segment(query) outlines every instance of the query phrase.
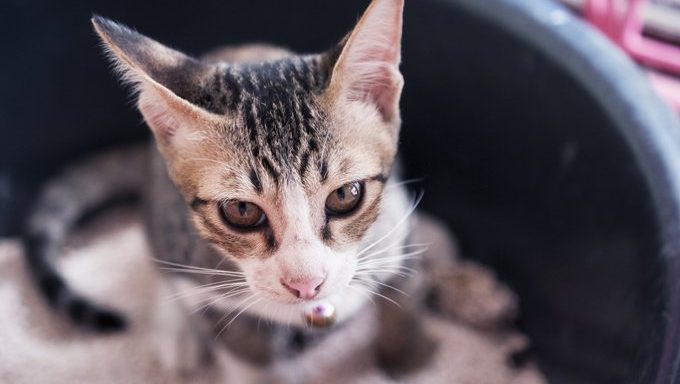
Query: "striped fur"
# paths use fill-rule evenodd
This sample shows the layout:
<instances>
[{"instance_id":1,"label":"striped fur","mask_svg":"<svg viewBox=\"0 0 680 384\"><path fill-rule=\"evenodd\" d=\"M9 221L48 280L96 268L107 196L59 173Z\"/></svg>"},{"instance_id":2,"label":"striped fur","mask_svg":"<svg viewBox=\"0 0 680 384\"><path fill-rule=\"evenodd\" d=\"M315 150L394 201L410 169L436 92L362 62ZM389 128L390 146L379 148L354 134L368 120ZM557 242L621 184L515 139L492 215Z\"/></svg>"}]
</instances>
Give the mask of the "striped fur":
<instances>
[{"instance_id":1,"label":"striped fur","mask_svg":"<svg viewBox=\"0 0 680 384\"><path fill-rule=\"evenodd\" d=\"M280 318L292 309L299 311L305 299L293 294L285 282L320 278L315 299L327 300L335 304L342 323L367 302L362 293L349 289L359 268L379 265L387 271L399 271L404 261L404 247L408 208L403 189L390 177L397 150L400 121L398 105L403 82L399 70L403 0L374 0L353 31L334 48L320 54L298 55L279 48L259 46L220 49L197 60L100 16L92 21L118 73L138 95L138 107L154 135L157 148L151 149L149 183L127 176L136 166L127 164L128 170L106 169L105 189L146 190L148 232L157 259L190 268L210 268L217 272L241 273L258 300L250 304L247 312L273 320L301 325L301 318ZM29 261L50 303L66 308L76 322L95 324L95 328L119 328L124 323L119 316L91 304L70 291L51 264L75 219L90 207L110 197L103 191L72 206L67 198L52 199L50 191L74 188L65 178L48 188L28 228ZM226 224L219 212L222 203L233 200L257 204L266 214L265 226L252 230L239 230ZM347 183L359 182L364 192L354 212L335 216L325 208L326 198ZM380 249L381 264L366 264L367 252L390 236L393 248ZM192 284L231 281L217 274L195 275ZM394 277L391 273L372 273L372 289ZM224 299L219 302L225 312L241 306ZM97 183L82 172L78 183ZM412 312L402 324L414 324ZM255 351L252 356L265 356Z\"/></svg>"}]
</instances>

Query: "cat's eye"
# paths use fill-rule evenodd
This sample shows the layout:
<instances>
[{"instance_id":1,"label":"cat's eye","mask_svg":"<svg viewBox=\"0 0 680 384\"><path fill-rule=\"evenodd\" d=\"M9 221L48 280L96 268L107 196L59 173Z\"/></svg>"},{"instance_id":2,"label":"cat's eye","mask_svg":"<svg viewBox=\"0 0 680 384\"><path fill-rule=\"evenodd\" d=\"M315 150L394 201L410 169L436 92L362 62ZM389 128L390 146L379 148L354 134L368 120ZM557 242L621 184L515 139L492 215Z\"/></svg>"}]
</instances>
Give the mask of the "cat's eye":
<instances>
[{"instance_id":1,"label":"cat's eye","mask_svg":"<svg viewBox=\"0 0 680 384\"><path fill-rule=\"evenodd\" d=\"M243 201L231 200L220 204L220 213L223 220L228 224L239 229L253 229L259 227L264 224L266 220L266 216L261 208L257 204Z\"/></svg>"},{"instance_id":2,"label":"cat's eye","mask_svg":"<svg viewBox=\"0 0 680 384\"><path fill-rule=\"evenodd\" d=\"M362 199L363 191L363 183L359 182L352 182L346 184L330 193L326 200L325 207L327 212L332 215L342 215L347 214L356 209Z\"/></svg>"}]
</instances>

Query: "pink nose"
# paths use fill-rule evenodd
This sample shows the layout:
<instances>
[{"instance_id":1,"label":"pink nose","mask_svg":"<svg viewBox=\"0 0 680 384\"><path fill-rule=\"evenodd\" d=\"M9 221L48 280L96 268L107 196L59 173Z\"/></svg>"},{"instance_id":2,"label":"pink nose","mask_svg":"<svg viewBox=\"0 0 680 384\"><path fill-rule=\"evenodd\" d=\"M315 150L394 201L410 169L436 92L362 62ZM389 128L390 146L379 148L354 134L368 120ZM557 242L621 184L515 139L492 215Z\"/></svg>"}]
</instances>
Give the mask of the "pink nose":
<instances>
[{"instance_id":1,"label":"pink nose","mask_svg":"<svg viewBox=\"0 0 680 384\"><path fill-rule=\"evenodd\" d=\"M309 300L314 298L318 293L325 279L324 277L314 277L312 278L301 279L291 280L286 280L282 279L281 284L288 289L291 293L297 297L305 300Z\"/></svg>"}]
</instances>

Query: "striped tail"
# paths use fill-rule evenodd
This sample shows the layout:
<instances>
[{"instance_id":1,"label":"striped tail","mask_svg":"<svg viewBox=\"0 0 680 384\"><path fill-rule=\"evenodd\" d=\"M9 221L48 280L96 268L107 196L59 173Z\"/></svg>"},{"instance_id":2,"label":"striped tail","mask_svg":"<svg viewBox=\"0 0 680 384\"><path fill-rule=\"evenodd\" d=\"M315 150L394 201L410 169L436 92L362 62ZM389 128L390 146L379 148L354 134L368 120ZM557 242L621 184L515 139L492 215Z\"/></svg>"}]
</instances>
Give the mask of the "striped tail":
<instances>
[{"instance_id":1,"label":"striped tail","mask_svg":"<svg viewBox=\"0 0 680 384\"><path fill-rule=\"evenodd\" d=\"M49 304L56 310L65 314L77 324L100 332L112 332L124 330L126 326L126 320L123 315L109 308L93 303L85 297L72 290L56 268L56 260L61 254L68 237L81 220L96 210L123 198L139 198L146 174L148 149L144 146L112 151L71 167L47 183L28 219L23 238L28 266L37 285Z\"/></svg>"}]
</instances>

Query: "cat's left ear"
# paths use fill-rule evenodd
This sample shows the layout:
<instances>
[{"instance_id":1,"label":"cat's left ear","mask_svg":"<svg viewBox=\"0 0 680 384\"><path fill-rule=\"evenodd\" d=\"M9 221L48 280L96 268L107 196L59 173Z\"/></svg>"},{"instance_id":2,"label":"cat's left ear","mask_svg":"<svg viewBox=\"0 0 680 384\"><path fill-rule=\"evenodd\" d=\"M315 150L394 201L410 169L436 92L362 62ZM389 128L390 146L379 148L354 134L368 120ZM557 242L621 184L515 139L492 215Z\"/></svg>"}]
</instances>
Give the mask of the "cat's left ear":
<instances>
[{"instance_id":1,"label":"cat's left ear","mask_svg":"<svg viewBox=\"0 0 680 384\"><path fill-rule=\"evenodd\" d=\"M399 70L399 66L401 58L401 44L404 0L373 0L354 29L346 40L334 67L331 79L331 86L339 89L341 94L350 100L367 102L375 106L385 121L389 122L399 118L399 101L403 84L403 78Z\"/></svg>"}]
</instances>

